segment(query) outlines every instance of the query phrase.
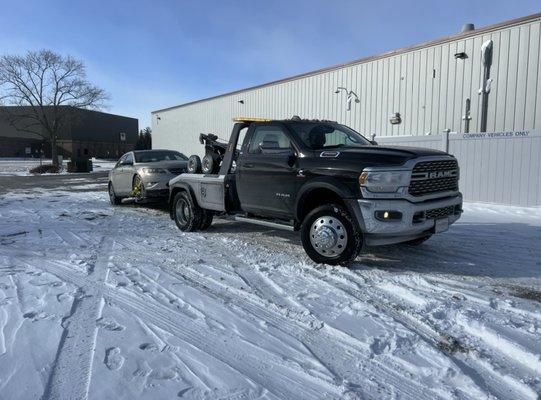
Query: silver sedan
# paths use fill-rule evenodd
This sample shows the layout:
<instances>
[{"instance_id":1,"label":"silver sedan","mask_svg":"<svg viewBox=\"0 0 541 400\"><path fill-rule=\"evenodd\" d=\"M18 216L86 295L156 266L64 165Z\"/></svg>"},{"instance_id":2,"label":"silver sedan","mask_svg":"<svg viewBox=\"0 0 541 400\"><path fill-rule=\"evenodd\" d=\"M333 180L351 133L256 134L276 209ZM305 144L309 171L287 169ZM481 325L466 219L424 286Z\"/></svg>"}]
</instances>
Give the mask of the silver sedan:
<instances>
[{"instance_id":1,"label":"silver sedan","mask_svg":"<svg viewBox=\"0 0 541 400\"><path fill-rule=\"evenodd\" d=\"M119 160L113 169L109 172L109 180L108 187L110 200L113 205L121 204L122 199L130 197L139 202L150 199L162 199L167 197L169 191L168 186L169 180L178 175L186 171L188 158L181 153L169 150L139 150L126 153Z\"/></svg>"}]
</instances>

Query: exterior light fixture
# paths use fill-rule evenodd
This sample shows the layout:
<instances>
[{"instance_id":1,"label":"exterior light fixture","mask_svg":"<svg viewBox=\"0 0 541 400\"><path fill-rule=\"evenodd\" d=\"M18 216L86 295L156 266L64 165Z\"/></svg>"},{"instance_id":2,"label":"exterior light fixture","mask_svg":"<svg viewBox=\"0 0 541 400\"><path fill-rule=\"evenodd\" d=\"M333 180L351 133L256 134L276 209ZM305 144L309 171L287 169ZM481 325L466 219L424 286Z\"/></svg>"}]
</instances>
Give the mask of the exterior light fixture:
<instances>
[{"instance_id":1,"label":"exterior light fixture","mask_svg":"<svg viewBox=\"0 0 541 400\"><path fill-rule=\"evenodd\" d=\"M457 52L459 53L455 53L454 56L455 59L464 59L468 58L467 54L464 52Z\"/></svg>"},{"instance_id":2,"label":"exterior light fixture","mask_svg":"<svg viewBox=\"0 0 541 400\"><path fill-rule=\"evenodd\" d=\"M244 102L244 100L239 100L238 103L242 104L246 104Z\"/></svg>"},{"instance_id":3,"label":"exterior light fixture","mask_svg":"<svg viewBox=\"0 0 541 400\"><path fill-rule=\"evenodd\" d=\"M355 92L344 87L336 87L338 88L334 91L335 95L340 93L340 91L344 91L346 93L347 97L346 101L347 105L347 109L345 110L350 111L351 109L351 104L354 99L355 103L360 103L360 101L356 93Z\"/></svg>"},{"instance_id":4,"label":"exterior light fixture","mask_svg":"<svg viewBox=\"0 0 541 400\"><path fill-rule=\"evenodd\" d=\"M392 125L397 125L401 123L402 122L400 113L399 112L395 112L390 118L389 120Z\"/></svg>"}]
</instances>

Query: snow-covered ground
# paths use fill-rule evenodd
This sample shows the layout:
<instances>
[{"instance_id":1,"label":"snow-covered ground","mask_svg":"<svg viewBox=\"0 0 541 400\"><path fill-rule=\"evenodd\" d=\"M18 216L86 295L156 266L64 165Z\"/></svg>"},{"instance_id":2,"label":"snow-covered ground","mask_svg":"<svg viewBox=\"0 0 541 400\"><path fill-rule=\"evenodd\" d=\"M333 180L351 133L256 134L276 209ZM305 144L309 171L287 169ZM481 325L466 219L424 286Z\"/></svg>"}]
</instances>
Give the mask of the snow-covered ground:
<instances>
[{"instance_id":1,"label":"snow-covered ground","mask_svg":"<svg viewBox=\"0 0 541 400\"><path fill-rule=\"evenodd\" d=\"M32 175L29 170L40 165L40 160L31 158L0 158L0 176L27 176ZM113 168L116 163L115 161L96 159L92 159L93 163L93 172L108 171ZM51 164L51 159L43 159L42 164ZM63 164L64 172L67 170L67 166L68 160L64 160Z\"/></svg>"},{"instance_id":2,"label":"snow-covered ground","mask_svg":"<svg viewBox=\"0 0 541 400\"><path fill-rule=\"evenodd\" d=\"M314 265L305 255L296 235L248 225L219 221L206 233L180 233L164 210L130 205L110 207L106 192L77 192L60 189L8 193L0 198L0 399L9 399L367 399L538 399L541 383L541 210L467 203L464 216L451 230L416 248L393 246L371 250L349 268Z\"/></svg>"}]
</instances>

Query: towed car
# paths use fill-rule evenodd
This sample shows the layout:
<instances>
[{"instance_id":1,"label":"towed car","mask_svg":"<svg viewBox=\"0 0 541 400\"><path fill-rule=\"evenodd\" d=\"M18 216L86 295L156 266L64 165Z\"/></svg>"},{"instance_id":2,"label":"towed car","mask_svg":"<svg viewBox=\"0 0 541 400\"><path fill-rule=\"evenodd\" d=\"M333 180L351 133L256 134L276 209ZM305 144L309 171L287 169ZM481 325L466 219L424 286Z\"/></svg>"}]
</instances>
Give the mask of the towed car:
<instances>
[{"instance_id":1,"label":"towed car","mask_svg":"<svg viewBox=\"0 0 541 400\"><path fill-rule=\"evenodd\" d=\"M134 198L137 202L141 202L152 199L166 199L169 193L168 185L168 181L186 171L188 158L183 154L179 152L170 150L138 150L129 152L123 155L109 174L108 188L110 200L113 205L121 204L122 198Z\"/></svg>"}]
</instances>

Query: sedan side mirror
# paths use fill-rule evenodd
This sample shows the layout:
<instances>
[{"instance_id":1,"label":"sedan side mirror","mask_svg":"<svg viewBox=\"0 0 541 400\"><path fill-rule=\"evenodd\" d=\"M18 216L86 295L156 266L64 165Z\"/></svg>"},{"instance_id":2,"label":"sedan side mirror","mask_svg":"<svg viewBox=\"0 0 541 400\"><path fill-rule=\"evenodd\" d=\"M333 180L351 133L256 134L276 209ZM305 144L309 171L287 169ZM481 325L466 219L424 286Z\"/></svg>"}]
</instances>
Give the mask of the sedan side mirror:
<instances>
[{"instance_id":1,"label":"sedan side mirror","mask_svg":"<svg viewBox=\"0 0 541 400\"><path fill-rule=\"evenodd\" d=\"M373 145L378 145L377 141L373 140L370 140L370 143Z\"/></svg>"}]
</instances>

